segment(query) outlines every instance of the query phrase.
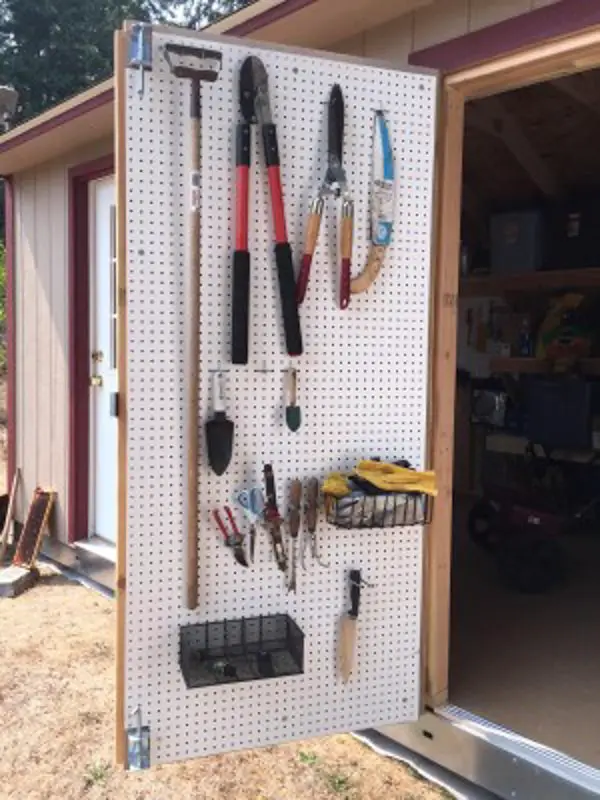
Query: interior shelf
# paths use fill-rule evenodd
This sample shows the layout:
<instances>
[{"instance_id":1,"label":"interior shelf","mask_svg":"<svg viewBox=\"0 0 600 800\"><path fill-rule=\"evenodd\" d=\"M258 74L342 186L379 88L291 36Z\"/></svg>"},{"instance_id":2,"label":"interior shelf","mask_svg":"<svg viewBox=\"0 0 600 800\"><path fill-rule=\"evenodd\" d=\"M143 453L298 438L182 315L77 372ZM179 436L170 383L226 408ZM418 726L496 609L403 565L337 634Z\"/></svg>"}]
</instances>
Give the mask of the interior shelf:
<instances>
[{"instance_id":1,"label":"interior shelf","mask_svg":"<svg viewBox=\"0 0 600 800\"><path fill-rule=\"evenodd\" d=\"M543 374L552 372L552 366L547 360L528 357L493 357L490 362L490 368L492 372L501 373L512 373ZM582 373L586 375L600 375L600 358L586 358L578 362L578 366Z\"/></svg>"},{"instance_id":2,"label":"interior shelf","mask_svg":"<svg viewBox=\"0 0 600 800\"><path fill-rule=\"evenodd\" d=\"M496 296L514 292L532 292L567 289L600 288L600 267L589 269L541 271L508 275L473 275L461 279L460 286L460 297Z\"/></svg>"}]
</instances>

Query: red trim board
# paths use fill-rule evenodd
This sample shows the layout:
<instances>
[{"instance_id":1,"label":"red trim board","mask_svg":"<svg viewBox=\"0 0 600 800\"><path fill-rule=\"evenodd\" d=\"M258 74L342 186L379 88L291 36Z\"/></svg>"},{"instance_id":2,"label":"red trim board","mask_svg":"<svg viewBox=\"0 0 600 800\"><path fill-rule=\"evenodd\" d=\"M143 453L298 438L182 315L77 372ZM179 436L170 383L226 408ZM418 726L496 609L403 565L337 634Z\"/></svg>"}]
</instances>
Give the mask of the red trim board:
<instances>
[{"instance_id":1,"label":"red trim board","mask_svg":"<svg viewBox=\"0 0 600 800\"><path fill-rule=\"evenodd\" d=\"M561 0L560 2L531 11L488 27L422 50L413 52L408 58L411 65L435 68L445 73L454 72L473 65L550 40L559 38L600 24L600 2L596 0Z\"/></svg>"},{"instance_id":2,"label":"red trim board","mask_svg":"<svg viewBox=\"0 0 600 800\"><path fill-rule=\"evenodd\" d=\"M6 487L10 491L16 468L16 428L15 405L16 379L16 339L14 306L15 266L14 195L14 188L12 176L6 176L4 181L5 239L5 268L6 272L5 291L7 350L7 444L7 464Z\"/></svg>"},{"instance_id":3,"label":"red trim board","mask_svg":"<svg viewBox=\"0 0 600 800\"><path fill-rule=\"evenodd\" d=\"M90 182L114 173L114 156L110 154L94 161L78 165L69 170L69 195L68 210L69 244L68 286L69 308L69 488L67 515L68 539L71 543L88 537L89 485L89 378L90 368L89 321L90 315L89 282L89 206L88 191Z\"/></svg>"}]
</instances>

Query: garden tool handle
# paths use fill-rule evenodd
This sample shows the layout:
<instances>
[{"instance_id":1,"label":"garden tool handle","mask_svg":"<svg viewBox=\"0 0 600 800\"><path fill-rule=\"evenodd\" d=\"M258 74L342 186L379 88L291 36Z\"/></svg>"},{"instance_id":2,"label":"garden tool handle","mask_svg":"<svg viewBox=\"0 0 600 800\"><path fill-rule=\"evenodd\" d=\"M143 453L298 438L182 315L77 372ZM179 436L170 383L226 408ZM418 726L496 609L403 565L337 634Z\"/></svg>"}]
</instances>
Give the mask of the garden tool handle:
<instances>
[{"instance_id":1,"label":"garden tool handle","mask_svg":"<svg viewBox=\"0 0 600 800\"><path fill-rule=\"evenodd\" d=\"M305 236L304 251L296 288L296 299L299 306L304 300L310 275L312 260L318 239L321 224L324 205L323 198L319 197L312 203Z\"/></svg>"},{"instance_id":2,"label":"garden tool handle","mask_svg":"<svg viewBox=\"0 0 600 800\"><path fill-rule=\"evenodd\" d=\"M344 200L342 207L342 215L340 235L341 272L340 281L340 309L347 309L350 299L351 275L351 262L353 243L353 206L350 201Z\"/></svg>"},{"instance_id":3,"label":"garden tool handle","mask_svg":"<svg viewBox=\"0 0 600 800\"><path fill-rule=\"evenodd\" d=\"M236 130L236 206L235 249L233 261L232 321L231 344L231 358L233 364L248 364L248 356L249 304L250 300L250 256L248 245L250 142L250 125L246 123L239 123Z\"/></svg>"}]
</instances>

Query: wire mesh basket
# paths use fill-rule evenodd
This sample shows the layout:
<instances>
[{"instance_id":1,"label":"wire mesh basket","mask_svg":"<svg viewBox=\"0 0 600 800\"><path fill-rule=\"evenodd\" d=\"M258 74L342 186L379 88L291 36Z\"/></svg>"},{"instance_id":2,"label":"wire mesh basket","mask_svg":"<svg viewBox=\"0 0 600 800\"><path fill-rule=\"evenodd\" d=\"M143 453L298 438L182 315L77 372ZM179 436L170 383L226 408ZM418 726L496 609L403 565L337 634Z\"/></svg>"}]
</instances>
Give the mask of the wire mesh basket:
<instances>
[{"instance_id":1,"label":"wire mesh basket","mask_svg":"<svg viewBox=\"0 0 600 800\"><path fill-rule=\"evenodd\" d=\"M218 684L247 681L301 674L304 670L304 634L292 618L281 614L187 625L180 628L180 666L188 688L206 687Z\"/></svg>"},{"instance_id":2,"label":"wire mesh basket","mask_svg":"<svg viewBox=\"0 0 600 800\"><path fill-rule=\"evenodd\" d=\"M336 527L352 529L369 528L386 528L416 526L430 523L433 510L433 498L429 495L418 492L371 494L354 492L344 498L336 498L330 495L325 497L325 502L327 521Z\"/></svg>"}]
</instances>

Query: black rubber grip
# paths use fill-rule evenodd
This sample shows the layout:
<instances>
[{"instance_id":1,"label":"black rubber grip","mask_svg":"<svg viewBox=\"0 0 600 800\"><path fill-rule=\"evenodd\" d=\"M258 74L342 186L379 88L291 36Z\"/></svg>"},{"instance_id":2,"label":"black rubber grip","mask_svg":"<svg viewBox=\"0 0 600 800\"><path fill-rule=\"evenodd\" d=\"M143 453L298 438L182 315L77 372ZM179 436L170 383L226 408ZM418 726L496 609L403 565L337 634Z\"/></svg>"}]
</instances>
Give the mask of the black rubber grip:
<instances>
[{"instance_id":1,"label":"black rubber grip","mask_svg":"<svg viewBox=\"0 0 600 800\"><path fill-rule=\"evenodd\" d=\"M263 144L264 144L265 160L267 167L275 166L280 164L277 137L275 124L270 123L262 126Z\"/></svg>"},{"instance_id":2,"label":"black rubber grip","mask_svg":"<svg viewBox=\"0 0 600 800\"><path fill-rule=\"evenodd\" d=\"M235 251L233 262L232 324L231 335L231 359L233 364L248 364L249 300L250 282L250 254L246 251Z\"/></svg>"},{"instance_id":3,"label":"black rubber grip","mask_svg":"<svg viewBox=\"0 0 600 800\"><path fill-rule=\"evenodd\" d=\"M237 125L236 136L236 166L250 166L250 125L246 123L241 123Z\"/></svg>"},{"instance_id":4,"label":"black rubber grip","mask_svg":"<svg viewBox=\"0 0 600 800\"><path fill-rule=\"evenodd\" d=\"M287 351L290 356L298 356L302 354L303 349L298 308L296 300L296 291L291 249L288 242L276 244L275 253L278 275L281 305L284 327Z\"/></svg>"}]
</instances>

